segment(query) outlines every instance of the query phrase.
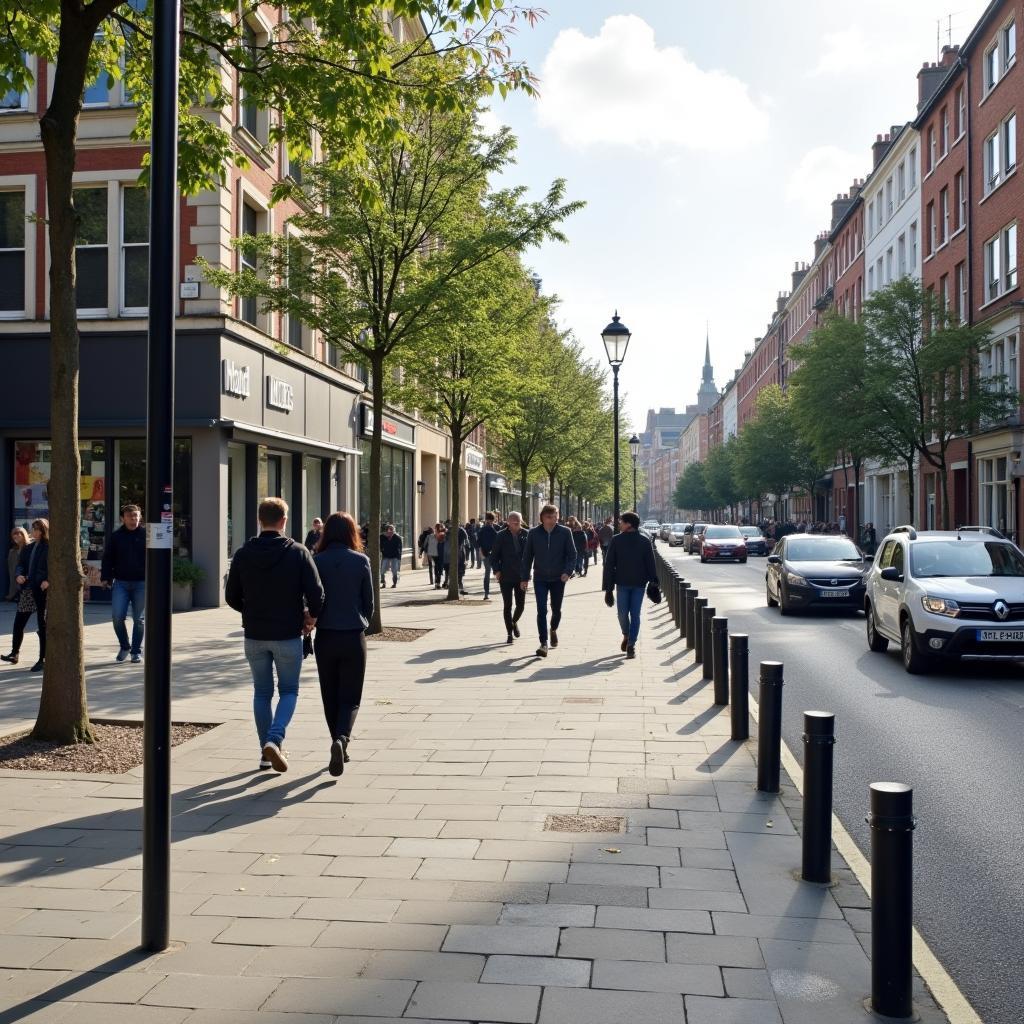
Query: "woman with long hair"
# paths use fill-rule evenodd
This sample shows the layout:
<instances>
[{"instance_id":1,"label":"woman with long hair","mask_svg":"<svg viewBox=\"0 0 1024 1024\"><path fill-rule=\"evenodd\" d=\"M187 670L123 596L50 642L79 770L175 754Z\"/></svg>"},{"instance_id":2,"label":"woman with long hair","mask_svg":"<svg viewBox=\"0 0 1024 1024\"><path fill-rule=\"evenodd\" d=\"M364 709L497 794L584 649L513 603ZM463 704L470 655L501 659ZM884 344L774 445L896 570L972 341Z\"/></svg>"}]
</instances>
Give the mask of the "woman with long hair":
<instances>
[{"instance_id":1,"label":"woman with long hair","mask_svg":"<svg viewBox=\"0 0 1024 1024\"><path fill-rule=\"evenodd\" d=\"M9 601L17 601L19 596L20 588L16 581L17 569L22 550L29 542L28 532L22 527L18 526L13 528L10 535L11 547L8 556L9 589L5 599Z\"/></svg>"},{"instance_id":2,"label":"woman with long hair","mask_svg":"<svg viewBox=\"0 0 1024 1024\"><path fill-rule=\"evenodd\" d=\"M373 587L369 560L364 553L359 530L349 513L335 512L326 519L314 558L325 592L325 603L318 619L314 647L325 717L331 738L329 769L331 776L340 776L349 757L347 750L361 701L366 665L366 649L365 631L374 612Z\"/></svg>"},{"instance_id":3,"label":"woman with long hair","mask_svg":"<svg viewBox=\"0 0 1024 1024\"><path fill-rule=\"evenodd\" d=\"M46 644L46 603L48 587L48 543L49 525L47 519L37 519L32 522L32 542L22 547L16 570L15 579L20 588L17 611L13 627L12 650L8 655L0 656L2 660L12 664L17 664L26 626L32 614L36 614L40 647L39 660L31 667L33 672L44 671Z\"/></svg>"}]
</instances>

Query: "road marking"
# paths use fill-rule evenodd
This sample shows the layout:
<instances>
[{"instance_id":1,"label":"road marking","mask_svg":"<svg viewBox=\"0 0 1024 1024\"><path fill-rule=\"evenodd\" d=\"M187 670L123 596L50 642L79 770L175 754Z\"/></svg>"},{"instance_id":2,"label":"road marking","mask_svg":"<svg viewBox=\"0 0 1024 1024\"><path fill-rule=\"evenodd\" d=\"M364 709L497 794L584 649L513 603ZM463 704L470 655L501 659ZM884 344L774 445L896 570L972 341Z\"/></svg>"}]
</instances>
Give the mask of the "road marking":
<instances>
[{"instance_id":1,"label":"road marking","mask_svg":"<svg viewBox=\"0 0 1024 1024\"><path fill-rule=\"evenodd\" d=\"M928 945L918 929L914 926L912 936L914 965L951 1024L985 1024ZM870 864L834 812L832 816L833 840L836 847L869 897L871 897L871 873ZM796 790L803 796L801 767L783 739L781 746L781 762ZM751 694L749 700L751 716L758 722L759 705Z\"/></svg>"}]
</instances>

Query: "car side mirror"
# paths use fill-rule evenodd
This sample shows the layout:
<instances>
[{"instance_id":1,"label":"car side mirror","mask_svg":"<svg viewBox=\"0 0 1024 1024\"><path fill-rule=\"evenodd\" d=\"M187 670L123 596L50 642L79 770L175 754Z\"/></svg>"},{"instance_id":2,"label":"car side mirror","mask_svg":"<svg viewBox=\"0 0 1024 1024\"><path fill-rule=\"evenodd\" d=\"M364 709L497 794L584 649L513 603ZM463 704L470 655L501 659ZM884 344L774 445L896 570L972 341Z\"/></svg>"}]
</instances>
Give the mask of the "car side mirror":
<instances>
[{"instance_id":1,"label":"car side mirror","mask_svg":"<svg viewBox=\"0 0 1024 1024\"><path fill-rule=\"evenodd\" d=\"M769 554L767 557L767 564L781 564L782 560L780 556L773 554Z\"/></svg>"},{"instance_id":2,"label":"car side mirror","mask_svg":"<svg viewBox=\"0 0 1024 1024\"><path fill-rule=\"evenodd\" d=\"M897 568L893 566L889 566L882 569L880 573L881 579L892 582L899 582L903 577Z\"/></svg>"}]
</instances>

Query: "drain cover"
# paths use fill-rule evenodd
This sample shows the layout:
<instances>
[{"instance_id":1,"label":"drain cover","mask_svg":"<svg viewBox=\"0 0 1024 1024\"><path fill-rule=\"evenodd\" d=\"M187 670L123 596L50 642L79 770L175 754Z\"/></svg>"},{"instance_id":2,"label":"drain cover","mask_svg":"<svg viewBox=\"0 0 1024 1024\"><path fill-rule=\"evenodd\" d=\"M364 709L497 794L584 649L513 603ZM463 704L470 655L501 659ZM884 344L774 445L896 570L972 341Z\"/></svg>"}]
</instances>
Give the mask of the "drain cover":
<instances>
[{"instance_id":1,"label":"drain cover","mask_svg":"<svg viewBox=\"0 0 1024 1024\"><path fill-rule=\"evenodd\" d=\"M544 830L557 832L576 833L588 832L597 833L617 833L625 831L626 819L622 816L571 814L555 814L546 816Z\"/></svg>"}]
</instances>

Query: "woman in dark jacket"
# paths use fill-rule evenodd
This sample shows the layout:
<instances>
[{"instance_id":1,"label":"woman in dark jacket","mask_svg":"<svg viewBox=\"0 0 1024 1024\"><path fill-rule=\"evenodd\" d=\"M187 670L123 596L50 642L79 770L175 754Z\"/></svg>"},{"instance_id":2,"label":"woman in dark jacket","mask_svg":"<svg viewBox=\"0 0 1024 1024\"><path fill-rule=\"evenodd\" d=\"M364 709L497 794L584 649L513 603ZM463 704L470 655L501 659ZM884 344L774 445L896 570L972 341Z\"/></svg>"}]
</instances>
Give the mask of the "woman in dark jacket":
<instances>
[{"instance_id":1,"label":"woman in dark jacket","mask_svg":"<svg viewBox=\"0 0 1024 1024\"><path fill-rule=\"evenodd\" d=\"M346 513L336 512L330 515L324 525L314 558L326 594L324 606L317 621L315 652L324 712L331 738L329 773L340 777L349 758L347 750L361 701L366 665L366 642L364 633L374 612L373 587L369 560L363 552L359 532L352 517Z\"/></svg>"},{"instance_id":2,"label":"woman in dark jacket","mask_svg":"<svg viewBox=\"0 0 1024 1024\"><path fill-rule=\"evenodd\" d=\"M5 599L9 601L17 601L19 596L20 588L16 581L17 567L21 559L22 550L30 542L28 532L22 527L18 526L13 528L10 535L11 541L11 546L8 556L9 589Z\"/></svg>"},{"instance_id":3,"label":"woman in dark jacket","mask_svg":"<svg viewBox=\"0 0 1024 1024\"><path fill-rule=\"evenodd\" d=\"M0 656L1 660L17 665L25 628L33 613L37 616L40 650L39 659L30 671L39 672L44 670L46 645L46 602L48 587L48 537L49 527L47 519L37 519L32 522L32 542L21 548L21 555L18 561L15 580L20 587L18 606L13 626L12 649L8 655Z\"/></svg>"},{"instance_id":4,"label":"woman in dark jacket","mask_svg":"<svg viewBox=\"0 0 1024 1024\"><path fill-rule=\"evenodd\" d=\"M575 567L575 576L585 576L587 568L585 561L585 556L587 548L587 538L582 526L578 520L574 517L570 516L567 523L572 532L573 539L577 555Z\"/></svg>"}]
</instances>

